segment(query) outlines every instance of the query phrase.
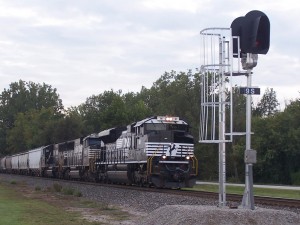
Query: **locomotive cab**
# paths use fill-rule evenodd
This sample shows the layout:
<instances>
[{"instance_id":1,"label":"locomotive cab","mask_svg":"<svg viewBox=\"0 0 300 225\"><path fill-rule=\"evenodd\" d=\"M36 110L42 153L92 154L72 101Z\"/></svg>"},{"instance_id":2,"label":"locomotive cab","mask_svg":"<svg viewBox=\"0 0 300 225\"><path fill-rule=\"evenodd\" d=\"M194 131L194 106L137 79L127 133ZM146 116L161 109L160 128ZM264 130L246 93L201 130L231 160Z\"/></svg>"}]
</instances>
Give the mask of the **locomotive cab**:
<instances>
[{"instance_id":1,"label":"locomotive cab","mask_svg":"<svg viewBox=\"0 0 300 225\"><path fill-rule=\"evenodd\" d=\"M135 167L139 171L135 173L138 177L142 174L147 174L146 178L148 182L153 184L158 187L179 187L194 186L196 179L198 162L194 155L194 138L188 133L189 129L189 125L178 117L155 116L138 122L132 125L134 133L132 133L133 139L133 147L129 154L132 161L139 162Z\"/></svg>"}]
</instances>

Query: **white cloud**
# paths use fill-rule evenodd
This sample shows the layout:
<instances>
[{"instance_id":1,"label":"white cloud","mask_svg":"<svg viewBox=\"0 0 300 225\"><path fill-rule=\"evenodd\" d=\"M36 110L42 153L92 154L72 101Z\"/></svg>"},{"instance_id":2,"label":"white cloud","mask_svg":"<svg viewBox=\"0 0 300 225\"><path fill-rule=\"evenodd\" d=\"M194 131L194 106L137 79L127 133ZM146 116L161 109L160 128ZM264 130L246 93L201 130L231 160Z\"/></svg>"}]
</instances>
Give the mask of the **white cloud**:
<instances>
[{"instance_id":1,"label":"white cloud","mask_svg":"<svg viewBox=\"0 0 300 225\"><path fill-rule=\"evenodd\" d=\"M211 2L210 0L204 0L200 1L192 0L179 1L169 0L144 0L143 2L142 0L142 5L149 9L153 10L157 10L178 11L185 11L191 13L195 13L200 9L207 8L205 7L212 3Z\"/></svg>"}]
</instances>

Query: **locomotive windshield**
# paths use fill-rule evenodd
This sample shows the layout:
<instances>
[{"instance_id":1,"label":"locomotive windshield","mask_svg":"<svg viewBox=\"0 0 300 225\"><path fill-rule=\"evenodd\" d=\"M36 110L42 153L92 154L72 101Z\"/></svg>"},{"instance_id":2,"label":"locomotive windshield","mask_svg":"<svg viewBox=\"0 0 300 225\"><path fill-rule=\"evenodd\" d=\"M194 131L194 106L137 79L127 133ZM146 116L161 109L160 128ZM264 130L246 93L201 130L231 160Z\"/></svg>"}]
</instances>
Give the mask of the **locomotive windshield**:
<instances>
[{"instance_id":1,"label":"locomotive windshield","mask_svg":"<svg viewBox=\"0 0 300 225\"><path fill-rule=\"evenodd\" d=\"M174 124L152 123L148 123L146 124L145 125L144 132L145 134L149 133L153 131L168 131L172 130L188 131L188 125L184 124Z\"/></svg>"},{"instance_id":2,"label":"locomotive windshield","mask_svg":"<svg viewBox=\"0 0 300 225\"><path fill-rule=\"evenodd\" d=\"M101 144L101 142L100 138L94 138L90 137L86 139L85 142L85 146L97 147L100 148Z\"/></svg>"}]
</instances>

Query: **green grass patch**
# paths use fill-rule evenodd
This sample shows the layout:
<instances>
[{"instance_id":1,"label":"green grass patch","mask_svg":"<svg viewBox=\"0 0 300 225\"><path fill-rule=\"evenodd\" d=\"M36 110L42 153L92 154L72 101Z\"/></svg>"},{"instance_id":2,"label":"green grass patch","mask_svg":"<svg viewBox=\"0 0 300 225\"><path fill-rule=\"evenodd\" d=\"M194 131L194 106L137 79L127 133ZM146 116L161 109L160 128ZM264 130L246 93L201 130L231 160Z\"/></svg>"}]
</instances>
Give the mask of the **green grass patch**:
<instances>
[{"instance_id":1,"label":"green grass patch","mask_svg":"<svg viewBox=\"0 0 300 225\"><path fill-rule=\"evenodd\" d=\"M71 212L68 212L62 208L58 206L52 205L42 200L29 198L24 196L20 193L15 190L10 188L2 183L0 186L0 210L1 214L0 219L0 224L19 225L38 225L42 224L49 225L66 225L89 224L98 224L96 223L91 223L80 218L80 214Z\"/></svg>"},{"instance_id":2,"label":"green grass patch","mask_svg":"<svg viewBox=\"0 0 300 225\"><path fill-rule=\"evenodd\" d=\"M254 195L259 196L263 196L276 197L283 198L300 199L300 191L296 190L284 190L280 189L262 188L256 188L255 186L254 191ZM199 185L196 185L192 188L186 188L186 190L205 191L218 192L219 190L219 186L217 185L203 184ZM242 195L244 191L244 187L236 186L226 186L226 193L235 194L240 194Z\"/></svg>"},{"instance_id":3,"label":"green grass patch","mask_svg":"<svg viewBox=\"0 0 300 225\"><path fill-rule=\"evenodd\" d=\"M41 191L41 187L40 186L36 186L35 189L35 191Z\"/></svg>"},{"instance_id":4,"label":"green grass patch","mask_svg":"<svg viewBox=\"0 0 300 225\"><path fill-rule=\"evenodd\" d=\"M78 197L82 197L83 196L81 192L77 190L74 191L74 196Z\"/></svg>"},{"instance_id":5,"label":"green grass patch","mask_svg":"<svg viewBox=\"0 0 300 225\"><path fill-rule=\"evenodd\" d=\"M54 191L57 192L61 192L62 188L62 185L58 183L54 183L53 186Z\"/></svg>"},{"instance_id":6,"label":"green grass patch","mask_svg":"<svg viewBox=\"0 0 300 225\"><path fill-rule=\"evenodd\" d=\"M16 181L13 180L9 183L12 184L14 185L17 184Z\"/></svg>"},{"instance_id":7,"label":"green grass patch","mask_svg":"<svg viewBox=\"0 0 300 225\"><path fill-rule=\"evenodd\" d=\"M62 189L62 193L66 195L73 195L75 191L73 188L69 187L65 187Z\"/></svg>"},{"instance_id":8,"label":"green grass patch","mask_svg":"<svg viewBox=\"0 0 300 225\"><path fill-rule=\"evenodd\" d=\"M40 186L31 187L22 181L11 184L11 180L0 183L0 225L20 225L18 224L27 225L78 225L99 225L104 224L119 223L125 220L131 220L131 214L107 203L91 201L80 197L83 196L81 192L70 187L64 187L60 184L56 183L42 190Z\"/></svg>"}]
</instances>

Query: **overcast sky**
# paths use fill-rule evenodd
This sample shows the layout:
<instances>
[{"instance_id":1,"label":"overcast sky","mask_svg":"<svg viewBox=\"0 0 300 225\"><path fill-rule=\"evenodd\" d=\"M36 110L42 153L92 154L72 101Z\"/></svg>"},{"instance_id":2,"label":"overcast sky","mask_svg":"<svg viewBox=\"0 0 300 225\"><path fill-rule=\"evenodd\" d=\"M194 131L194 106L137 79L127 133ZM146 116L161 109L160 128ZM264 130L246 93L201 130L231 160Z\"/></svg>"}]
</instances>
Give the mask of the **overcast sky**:
<instances>
[{"instance_id":1,"label":"overcast sky","mask_svg":"<svg viewBox=\"0 0 300 225\"><path fill-rule=\"evenodd\" d=\"M139 92L142 86L149 88L165 71L186 71L200 67L200 30L210 27L230 27L231 23L236 17L243 16L248 12L255 9L262 11L269 17L271 25L271 32L270 49L268 54L259 56L258 66L254 70L253 85L261 87L263 92L266 87L273 87L281 104L286 100L294 99L300 97L300 2L295 0L263 0L118 0L0 0L0 75L1 79L0 86L1 93L11 83L19 80L30 81L48 84L57 89L65 107L74 106L84 102L87 97L99 94L106 90L120 90L124 92Z\"/></svg>"}]
</instances>

